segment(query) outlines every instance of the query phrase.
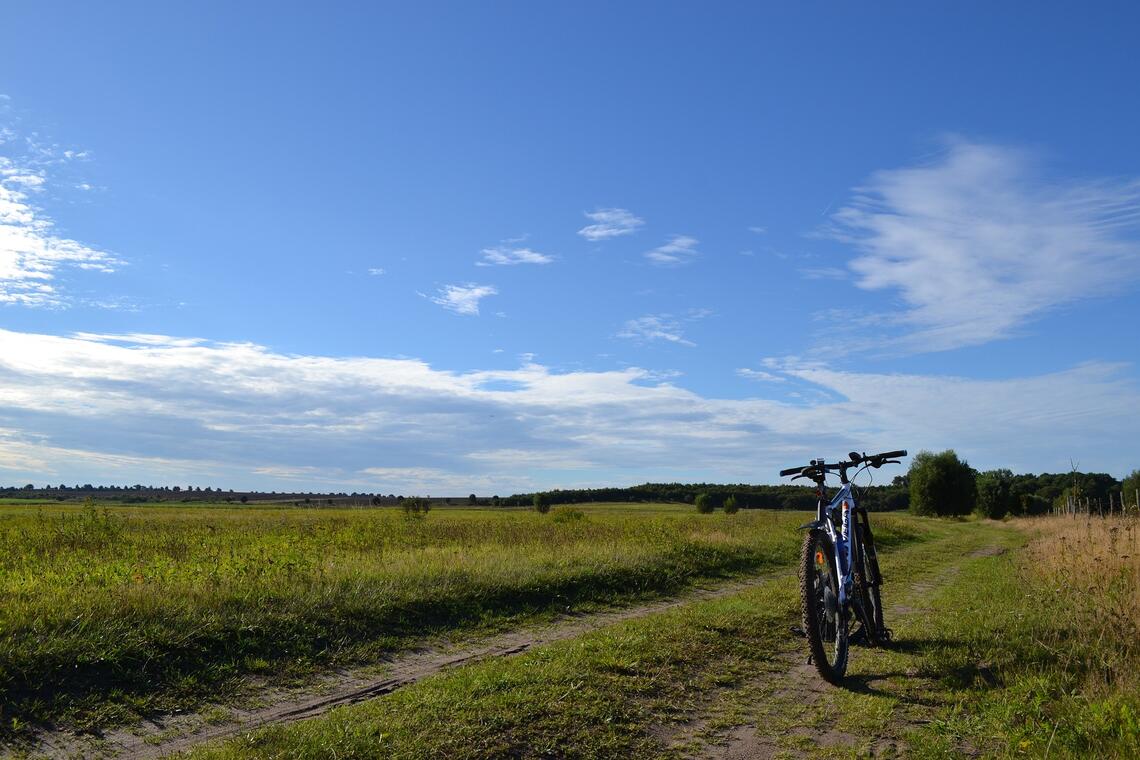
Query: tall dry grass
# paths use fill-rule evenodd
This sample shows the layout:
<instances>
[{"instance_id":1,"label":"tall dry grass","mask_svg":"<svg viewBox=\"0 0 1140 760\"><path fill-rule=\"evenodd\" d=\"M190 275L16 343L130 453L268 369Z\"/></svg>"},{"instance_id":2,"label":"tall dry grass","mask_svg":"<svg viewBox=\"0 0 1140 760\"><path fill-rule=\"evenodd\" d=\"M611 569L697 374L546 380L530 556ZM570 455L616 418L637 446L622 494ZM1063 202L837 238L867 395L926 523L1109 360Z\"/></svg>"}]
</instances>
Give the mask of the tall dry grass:
<instances>
[{"instance_id":1,"label":"tall dry grass","mask_svg":"<svg viewBox=\"0 0 1140 760\"><path fill-rule=\"evenodd\" d=\"M1034 534L1024 555L1023 574L1046 593L1039 602L1053 612L1054 626L1042 632L1040 644L1048 648L1057 659L1057 665L1070 673L1082 673L1085 680L1082 690L1092 696L1121 691L1135 693L1140 687L1140 519L1129 517L1054 516L1037 519L1029 523Z\"/></svg>"}]
</instances>

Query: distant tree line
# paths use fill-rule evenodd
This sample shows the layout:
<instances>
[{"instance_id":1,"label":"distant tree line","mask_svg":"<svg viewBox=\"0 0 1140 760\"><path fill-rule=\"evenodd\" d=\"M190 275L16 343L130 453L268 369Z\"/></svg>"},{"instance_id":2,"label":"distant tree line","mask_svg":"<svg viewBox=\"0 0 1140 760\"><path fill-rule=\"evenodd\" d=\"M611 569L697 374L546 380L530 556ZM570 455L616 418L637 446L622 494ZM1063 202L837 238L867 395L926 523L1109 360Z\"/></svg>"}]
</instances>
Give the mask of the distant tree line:
<instances>
[{"instance_id":1,"label":"distant tree line","mask_svg":"<svg viewBox=\"0 0 1140 760\"><path fill-rule=\"evenodd\" d=\"M515 494L502 500L506 506L521 506L534 504L536 496L540 496L547 505L555 505L597 502L661 503L683 503L696 505L699 496L703 498L699 507L713 511L728 508L731 512L740 509L778 509L807 510L814 509L816 502L814 487L784 485L647 483L638 486L588 489L560 489L536 493ZM876 510L899 510L908 508L908 494L905 479L897 478L890 484L863 488L863 503Z\"/></svg>"},{"instance_id":2,"label":"distant tree line","mask_svg":"<svg viewBox=\"0 0 1140 760\"><path fill-rule=\"evenodd\" d=\"M1062 508L1072 500L1103 511L1122 503L1121 498L1134 505L1140 485L1140 471L1134 471L1121 482L1106 473L1089 473L1073 471L1067 473L1015 474L1006 468L977 472L952 449L937 453L923 451L914 456L906 479L909 486L910 510L916 514L939 516L965 515L972 512L998 520L1004 516L1036 515Z\"/></svg>"},{"instance_id":3,"label":"distant tree line","mask_svg":"<svg viewBox=\"0 0 1140 760\"><path fill-rule=\"evenodd\" d=\"M412 512L427 511L432 504L530 508L546 513L552 506L594 502L656 503L686 503L703 512L761 509L812 510L816 503L815 487L792 485L646 483L637 486L584 489L562 489L482 498L471 492L467 497L407 497L395 494L236 491L197 486L50 484L40 487L32 485L0 487L0 498L53 499L60 501L82 501L88 498L126 503L163 502L290 503L297 506L396 506ZM1124 500L1134 505L1140 484L1140 469L1120 481L1107 474L1074 471L1065 473L1015 474L1006 468L978 472L951 449L938 453L923 451L914 456L907 474L894 477L890 483L861 487L861 503L874 511L910 510L916 514L949 516L975 513L996 519L1009 515L1043 514L1072 500L1098 508Z\"/></svg>"}]
</instances>

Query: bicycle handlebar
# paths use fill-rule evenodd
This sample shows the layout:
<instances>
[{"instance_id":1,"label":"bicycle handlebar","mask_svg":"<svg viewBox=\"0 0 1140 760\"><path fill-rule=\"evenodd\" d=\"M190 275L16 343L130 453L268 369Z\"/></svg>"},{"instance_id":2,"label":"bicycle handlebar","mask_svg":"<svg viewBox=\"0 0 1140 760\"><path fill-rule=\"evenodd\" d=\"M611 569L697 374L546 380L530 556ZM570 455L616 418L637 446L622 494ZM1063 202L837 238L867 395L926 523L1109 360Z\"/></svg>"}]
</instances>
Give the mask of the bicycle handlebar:
<instances>
[{"instance_id":1,"label":"bicycle handlebar","mask_svg":"<svg viewBox=\"0 0 1140 760\"><path fill-rule=\"evenodd\" d=\"M812 479L829 471L839 471L858 464L864 463L877 468L886 463L898 463L895 458L907 456L907 450L903 449L871 455L860 454L856 452L850 452L850 460L834 463L824 463L813 460L810 464L781 470L780 477L794 475L793 480L799 477L807 477Z\"/></svg>"}]
</instances>

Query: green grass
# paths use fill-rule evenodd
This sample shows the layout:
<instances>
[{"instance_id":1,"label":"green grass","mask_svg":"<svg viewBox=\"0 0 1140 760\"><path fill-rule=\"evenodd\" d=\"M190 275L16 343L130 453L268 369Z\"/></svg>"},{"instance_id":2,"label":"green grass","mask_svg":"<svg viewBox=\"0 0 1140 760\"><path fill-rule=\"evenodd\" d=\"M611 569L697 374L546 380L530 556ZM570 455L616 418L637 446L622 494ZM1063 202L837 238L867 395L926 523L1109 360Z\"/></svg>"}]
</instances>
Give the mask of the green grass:
<instances>
[{"instance_id":1,"label":"green grass","mask_svg":"<svg viewBox=\"0 0 1140 760\"><path fill-rule=\"evenodd\" d=\"M801 514L761 512L699 516L677 506L605 505L539 515L531 512L478 509L433 510L426 519L409 519L396 509L330 510L168 507L6 507L0 515L0 737L24 735L35 724L98 729L158 712L192 708L207 699L231 698L242 675L271 674L278 680L346 663L367 661L437 635L501 629L562 611L670 595L702 579L723 578L793 563ZM879 534L888 542L914 539L908 520L886 520Z\"/></svg>"},{"instance_id":2,"label":"green grass","mask_svg":"<svg viewBox=\"0 0 1140 760\"><path fill-rule=\"evenodd\" d=\"M736 695L748 695L754 684L773 678L787 667L783 652L803 645L787 630L799 617L797 578L785 575L727 598L687 604L664 612L605 627L578 638L549 645L513 658L481 663L442 674L367 703L336 710L323 718L255 731L219 745L201 748L189 755L195 759L256 758L541 758L659 758L672 752L663 738L669 727L713 710L723 716ZM975 525L958 525L900 518L878 519L879 531L890 536L892 526L923 542L887 553L883 560L891 566L921 567L932 574L987 538Z\"/></svg>"},{"instance_id":3,"label":"green grass","mask_svg":"<svg viewBox=\"0 0 1140 760\"><path fill-rule=\"evenodd\" d=\"M848 757L897 752L911 758L956 758L970 753L986 757L1077 757L1128 758L1140 756L1140 702L1135 608L1122 603L1119 591L1136 594L1138 576L1124 567L1136 545L1120 536L1114 562L1108 525L1093 525L1093 539L1080 546L1068 535L1070 557L1057 539L1037 533L1048 521L1028 521L1025 532L982 522L964 526L1007 551L999 556L975 556L965 549L954 563L957 571L942 575L943 560L921 551L907 550L888 557L884 565L888 575L930 579L918 588L885 591L886 605L902 605L905 610L887 620L895 629L898 644L887 650L855 650L845 689L830 689L808 704L796 692L780 697L789 680L783 676L727 695L718 710L720 725L749 724L763 727L776 744L788 752L827 757ZM805 725L819 732L831 727L854 737L851 746L820 748L802 736Z\"/></svg>"}]
</instances>

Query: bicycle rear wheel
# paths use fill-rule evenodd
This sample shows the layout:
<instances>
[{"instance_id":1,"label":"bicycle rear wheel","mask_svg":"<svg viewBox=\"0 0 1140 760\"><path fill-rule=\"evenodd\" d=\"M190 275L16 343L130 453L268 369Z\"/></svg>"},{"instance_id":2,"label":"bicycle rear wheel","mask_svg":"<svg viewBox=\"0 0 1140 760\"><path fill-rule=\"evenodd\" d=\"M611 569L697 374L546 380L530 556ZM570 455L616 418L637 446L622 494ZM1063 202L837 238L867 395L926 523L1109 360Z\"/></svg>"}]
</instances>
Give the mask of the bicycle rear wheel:
<instances>
[{"instance_id":1,"label":"bicycle rear wheel","mask_svg":"<svg viewBox=\"0 0 1140 760\"><path fill-rule=\"evenodd\" d=\"M801 606L805 633L808 640L813 662L820 675L828 682L837 683L843 678L847 666L849 625L848 610L839 606L839 587L834 564L834 549L830 540L823 531L816 529L808 532L803 541L800 571L801 589Z\"/></svg>"},{"instance_id":2,"label":"bicycle rear wheel","mask_svg":"<svg viewBox=\"0 0 1140 760\"><path fill-rule=\"evenodd\" d=\"M872 535L866 523L866 515L856 527L858 540L857 547L857 561L855 577L856 592L859 596L862 608L861 622L866 630L866 642L872 645L884 645L889 639L889 632L885 627L879 583L881 579Z\"/></svg>"}]
</instances>

